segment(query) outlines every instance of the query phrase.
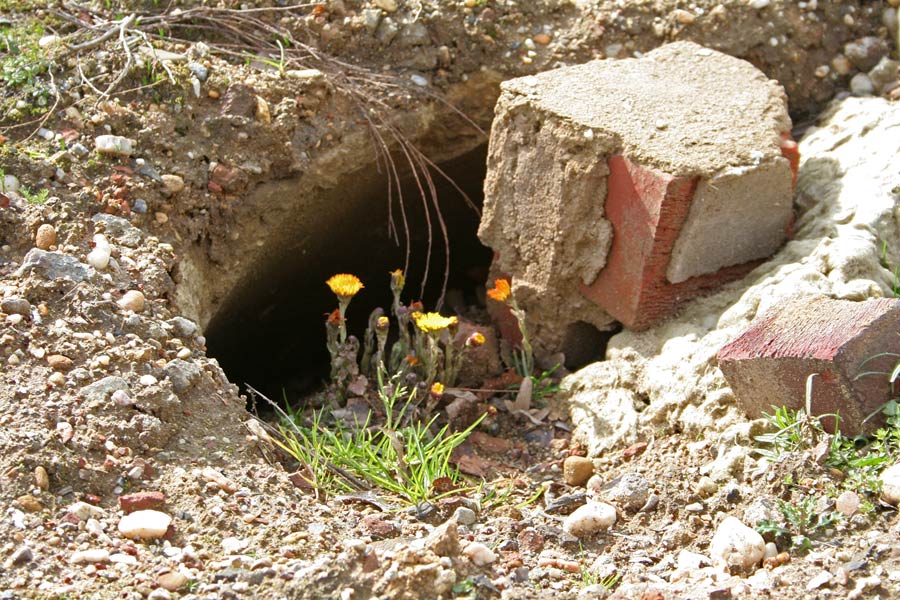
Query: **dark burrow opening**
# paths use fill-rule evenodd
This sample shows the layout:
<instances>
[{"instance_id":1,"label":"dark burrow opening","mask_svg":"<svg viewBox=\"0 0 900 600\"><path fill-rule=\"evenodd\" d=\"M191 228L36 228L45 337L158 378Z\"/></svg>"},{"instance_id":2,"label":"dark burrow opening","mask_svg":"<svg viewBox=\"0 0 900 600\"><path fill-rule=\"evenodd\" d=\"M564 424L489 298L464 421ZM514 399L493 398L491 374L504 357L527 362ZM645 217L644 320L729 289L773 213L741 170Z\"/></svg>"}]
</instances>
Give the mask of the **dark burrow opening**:
<instances>
[{"instance_id":1,"label":"dark burrow opening","mask_svg":"<svg viewBox=\"0 0 900 600\"><path fill-rule=\"evenodd\" d=\"M324 282L335 273L354 273L366 286L352 301L347 314L349 332L362 339L370 312L379 305L389 314L391 299L389 271L404 267L406 249L402 237L402 220L395 196L392 215L401 234L400 244L390 237L388 226L387 176L365 187L364 210L357 210L326 236L328 242L316 250L315 259L297 256L295 261L277 257L257 269L266 273L266 284L240 290L225 301L206 329L208 354L218 360L231 381L245 389L248 384L274 400L286 399L290 404L318 390L328 378L329 360L325 342L325 316L337 306L336 299ZM459 187L480 211L486 167L486 146L482 146L458 158L438 165L454 184L433 172L436 194L447 229L450 251L449 279L441 313L454 314L463 307L477 307L493 253L480 243L476 235L480 217L455 187ZM422 287L428 251L429 226L416 180L408 174L402 178L402 194L406 208L410 241L410 261L403 301L422 300L426 310L434 310L442 292L446 262L443 237L432 206L430 210L432 246L429 274Z\"/></svg>"}]
</instances>

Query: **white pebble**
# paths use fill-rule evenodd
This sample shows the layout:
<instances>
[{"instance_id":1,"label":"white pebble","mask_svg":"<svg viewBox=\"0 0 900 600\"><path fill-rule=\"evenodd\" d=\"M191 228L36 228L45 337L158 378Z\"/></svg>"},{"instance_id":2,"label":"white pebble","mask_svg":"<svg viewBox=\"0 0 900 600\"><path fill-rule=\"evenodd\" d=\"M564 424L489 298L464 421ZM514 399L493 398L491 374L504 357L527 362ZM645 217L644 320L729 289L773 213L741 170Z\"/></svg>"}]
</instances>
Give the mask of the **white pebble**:
<instances>
[{"instance_id":1,"label":"white pebble","mask_svg":"<svg viewBox=\"0 0 900 600\"><path fill-rule=\"evenodd\" d=\"M106 154L118 156L130 156L134 150L134 144L133 140L121 136L109 135L100 135L95 138L95 147L97 151L102 154Z\"/></svg>"},{"instance_id":2,"label":"white pebble","mask_svg":"<svg viewBox=\"0 0 900 600\"><path fill-rule=\"evenodd\" d=\"M77 551L73 553L69 561L74 564L89 563L105 563L109 561L109 551L104 549L88 549L90 550Z\"/></svg>"},{"instance_id":3,"label":"white pebble","mask_svg":"<svg viewBox=\"0 0 900 600\"><path fill-rule=\"evenodd\" d=\"M127 538L132 539L155 539L162 538L166 533L172 521L171 517L163 512L152 510L140 510L129 514L123 517L118 524L118 529L121 534Z\"/></svg>"},{"instance_id":4,"label":"white pebble","mask_svg":"<svg viewBox=\"0 0 900 600\"><path fill-rule=\"evenodd\" d=\"M765 553L765 541L758 532L744 524L737 518L728 515L719 525L710 543L709 554L711 558L722 566L748 569L761 561Z\"/></svg>"},{"instance_id":5,"label":"white pebble","mask_svg":"<svg viewBox=\"0 0 900 600\"><path fill-rule=\"evenodd\" d=\"M102 271L106 269L110 260L110 252L109 247L105 248L95 247L87 256L87 260L88 264L97 270Z\"/></svg>"},{"instance_id":6,"label":"white pebble","mask_svg":"<svg viewBox=\"0 0 900 600\"><path fill-rule=\"evenodd\" d=\"M900 504L900 463L890 466L883 471L879 478L882 483L882 491L881 498L884 502L893 506Z\"/></svg>"},{"instance_id":7,"label":"white pebble","mask_svg":"<svg viewBox=\"0 0 900 600\"><path fill-rule=\"evenodd\" d=\"M463 552L476 566L484 566L492 563L497 560L497 555L485 545L479 542L472 542L467 545Z\"/></svg>"},{"instance_id":8,"label":"white pebble","mask_svg":"<svg viewBox=\"0 0 900 600\"><path fill-rule=\"evenodd\" d=\"M144 375L140 377L139 382L142 385L146 386L150 386L154 385L158 382L157 378L152 375Z\"/></svg>"},{"instance_id":9,"label":"white pebble","mask_svg":"<svg viewBox=\"0 0 900 600\"><path fill-rule=\"evenodd\" d=\"M589 502L572 512L564 521L563 528L566 532L577 537L585 537L599 531L608 529L617 521L616 509L610 504L599 502Z\"/></svg>"},{"instance_id":10,"label":"white pebble","mask_svg":"<svg viewBox=\"0 0 900 600\"><path fill-rule=\"evenodd\" d=\"M875 91L874 85L868 75L864 73L859 73L854 75L850 82L850 89L852 94L856 96L864 96L873 95Z\"/></svg>"},{"instance_id":11,"label":"white pebble","mask_svg":"<svg viewBox=\"0 0 900 600\"><path fill-rule=\"evenodd\" d=\"M105 511L101 508L82 501L79 501L72 504L67 508L67 512L80 520L85 521L92 518L101 519L105 515Z\"/></svg>"}]
</instances>

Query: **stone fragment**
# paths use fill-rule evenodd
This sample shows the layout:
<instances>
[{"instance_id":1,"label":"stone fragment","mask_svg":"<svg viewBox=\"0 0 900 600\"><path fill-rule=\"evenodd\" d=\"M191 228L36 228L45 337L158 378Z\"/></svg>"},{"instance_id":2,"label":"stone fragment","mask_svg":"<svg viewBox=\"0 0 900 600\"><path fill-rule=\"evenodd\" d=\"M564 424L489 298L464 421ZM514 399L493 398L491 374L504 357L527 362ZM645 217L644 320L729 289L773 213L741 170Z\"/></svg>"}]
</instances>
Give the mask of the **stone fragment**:
<instances>
[{"instance_id":1,"label":"stone fragment","mask_svg":"<svg viewBox=\"0 0 900 600\"><path fill-rule=\"evenodd\" d=\"M641 473L626 473L614 479L608 483L604 484L602 478L598 475L593 477L588 483L588 490L591 495L611 503L627 511L634 512L640 510L646 503L649 497L649 483Z\"/></svg>"},{"instance_id":2,"label":"stone fragment","mask_svg":"<svg viewBox=\"0 0 900 600\"><path fill-rule=\"evenodd\" d=\"M199 367L192 363L186 361L179 358L171 361L164 367L165 373L172 382L175 392L180 393L190 388L201 376L201 371Z\"/></svg>"},{"instance_id":3,"label":"stone fragment","mask_svg":"<svg viewBox=\"0 0 900 600\"><path fill-rule=\"evenodd\" d=\"M165 513L154 510L139 510L124 516L119 522L118 527L119 532L126 538L138 540L158 539L164 537L172 521L171 517Z\"/></svg>"},{"instance_id":4,"label":"stone fragment","mask_svg":"<svg viewBox=\"0 0 900 600\"><path fill-rule=\"evenodd\" d=\"M140 290L128 290L117 303L119 307L125 310L129 310L135 312L143 312L145 305L145 296Z\"/></svg>"},{"instance_id":5,"label":"stone fragment","mask_svg":"<svg viewBox=\"0 0 900 600\"><path fill-rule=\"evenodd\" d=\"M386 518L383 514L378 513L365 516L360 522L360 524L367 535L371 536L375 539L382 539L395 536L398 532L397 526Z\"/></svg>"},{"instance_id":6,"label":"stone fragment","mask_svg":"<svg viewBox=\"0 0 900 600\"><path fill-rule=\"evenodd\" d=\"M873 95L876 90L874 85L869 76L864 73L858 73L850 80L850 89L852 94L856 96L866 96Z\"/></svg>"},{"instance_id":7,"label":"stone fragment","mask_svg":"<svg viewBox=\"0 0 900 600\"><path fill-rule=\"evenodd\" d=\"M886 40L873 36L867 36L845 44L844 49L844 55L852 62L855 67L861 71L867 71L875 66L884 57L888 55L890 51L890 47Z\"/></svg>"},{"instance_id":8,"label":"stone fragment","mask_svg":"<svg viewBox=\"0 0 900 600\"><path fill-rule=\"evenodd\" d=\"M510 275L517 300L530 319L529 328L539 351L558 352L567 329L580 321L607 330L615 319L633 329L644 329L670 315L679 303L743 275L783 245L792 217L793 162L783 156L782 141L791 128L783 89L747 63L684 41L658 48L639 59L593 62L503 82L491 134L483 216L478 237L495 251L495 271ZM739 109L733 99L738 88L743 100Z\"/></svg>"},{"instance_id":9,"label":"stone fragment","mask_svg":"<svg viewBox=\"0 0 900 600\"><path fill-rule=\"evenodd\" d=\"M472 562L474 564L479 567L488 565L496 561L498 557L493 551L484 544L479 542L471 542L463 549L463 554L469 558Z\"/></svg>"},{"instance_id":10,"label":"stone fragment","mask_svg":"<svg viewBox=\"0 0 900 600\"><path fill-rule=\"evenodd\" d=\"M85 521L92 518L97 519L102 519L106 512L101 508L82 501L78 501L70 505L67 509L67 513L72 515L80 520Z\"/></svg>"},{"instance_id":11,"label":"stone fragment","mask_svg":"<svg viewBox=\"0 0 900 600\"><path fill-rule=\"evenodd\" d=\"M26 299L15 296L0 299L0 312L10 314L17 314L27 317L31 315L31 305Z\"/></svg>"},{"instance_id":12,"label":"stone fragment","mask_svg":"<svg viewBox=\"0 0 900 600\"><path fill-rule=\"evenodd\" d=\"M734 568L745 571L750 569L761 561L765 552L765 541L759 533L743 524L740 520L729 515L719 524L710 544L709 554L713 561L723 567Z\"/></svg>"},{"instance_id":13,"label":"stone fragment","mask_svg":"<svg viewBox=\"0 0 900 600\"><path fill-rule=\"evenodd\" d=\"M256 115L257 105L256 94L252 87L242 84L231 84L225 92L222 104L221 111L222 115L228 115L248 118L252 118Z\"/></svg>"},{"instance_id":14,"label":"stone fragment","mask_svg":"<svg viewBox=\"0 0 900 600\"><path fill-rule=\"evenodd\" d=\"M48 355L46 359L49 366L54 370L63 372L68 371L73 367L74 363L72 359L63 355L54 354L52 355Z\"/></svg>"},{"instance_id":15,"label":"stone fragment","mask_svg":"<svg viewBox=\"0 0 900 600\"><path fill-rule=\"evenodd\" d=\"M886 376L860 374L868 372L891 372L896 360L890 356L876 356L886 352L900 353L900 300L875 299L864 302L855 302L818 297L801 297L785 302L754 321L746 331L718 352L719 365L740 404L751 418L759 418L763 412L771 412L773 406L787 406L796 410L806 405L807 378L813 376L810 409L813 415L840 415L840 431L846 435L854 436L883 422L876 419L865 420L891 398ZM822 421L833 430L835 419L826 417Z\"/></svg>"},{"instance_id":16,"label":"stone fragment","mask_svg":"<svg viewBox=\"0 0 900 600\"><path fill-rule=\"evenodd\" d=\"M4 563L4 568L9 569L14 566L26 564L32 561L34 557L34 553L30 547L23 545L15 550Z\"/></svg>"},{"instance_id":17,"label":"stone fragment","mask_svg":"<svg viewBox=\"0 0 900 600\"><path fill-rule=\"evenodd\" d=\"M176 570L161 574L157 579L157 584L162 588L170 592L174 592L185 585L188 581L188 577Z\"/></svg>"},{"instance_id":18,"label":"stone fragment","mask_svg":"<svg viewBox=\"0 0 900 600\"><path fill-rule=\"evenodd\" d=\"M563 474L565 483L574 486L579 486L585 484L589 478L593 475L594 469L593 461L588 458L577 456L571 456L566 458L563 464Z\"/></svg>"},{"instance_id":19,"label":"stone fragment","mask_svg":"<svg viewBox=\"0 0 900 600\"><path fill-rule=\"evenodd\" d=\"M75 551L70 558L70 562L74 564L91 563L104 563L109 562L109 558L110 554L108 550L104 549L86 549L88 550Z\"/></svg>"},{"instance_id":20,"label":"stone fragment","mask_svg":"<svg viewBox=\"0 0 900 600\"><path fill-rule=\"evenodd\" d=\"M579 538L584 538L600 531L609 529L617 521L616 509L609 504L591 501L577 509L564 519L563 528L565 532Z\"/></svg>"},{"instance_id":21,"label":"stone fragment","mask_svg":"<svg viewBox=\"0 0 900 600\"><path fill-rule=\"evenodd\" d=\"M174 195L183 190L185 186L184 180L181 176L173 174L163 174L161 177L164 188L167 193Z\"/></svg>"},{"instance_id":22,"label":"stone fragment","mask_svg":"<svg viewBox=\"0 0 900 600\"><path fill-rule=\"evenodd\" d=\"M42 224L38 229L35 236L35 246L42 250L49 250L57 241L57 235L54 226L49 224Z\"/></svg>"},{"instance_id":23,"label":"stone fragment","mask_svg":"<svg viewBox=\"0 0 900 600\"><path fill-rule=\"evenodd\" d=\"M91 220L96 224L103 223L103 232L118 243L129 248L136 248L141 244L144 234L140 229L131 224L128 220L117 216L100 213L94 215Z\"/></svg>"},{"instance_id":24,"label":"stone fragment","mask_svg":"<svg viewBox=\"0 0 900 600\"><path fill-rule=\"evenodd\" d=\"M837 511L841 513L846 517L851 517L858 511L860 503L860 498L855 492L848 490L839 495L835 502L835 507Z\"/></svg>"},{"instance_id":25,"label":"stone fragment","mask_svg":"<svg viewBox=\"0 0 900 600\"><path fill-rule=\"evenodd\" d=\"M460 546L457 523L454 519L451 518L441 525L435 528L425 541L425 547L439 556L452 557L459 555L460 551Z\"/></svg>"},{"instance_id":26,"label":"stone fragment","mask_svg":"<svg viewBox=\"0 0 900 600\"><path fill-rule=\"evenodd\" d=\"M90 268L73 256L56 252L49 252L36 248L27 253L16 275L20 276L30 273L38 274L49 280L64 279L77 283L84 281L90 277L92 272Z\"/></svg>"},{"instance_id":27,"label":"stone fragment","mask_svg":"<svg viewBox=\"0 0 900 600\"><path fill-rule=\"evenodd\" d=\"M232 480L215 469L211 467L204 467L201 471L201 477L205 480L216 484L221 489L229 493L233 493L238 490L238 485Z\"/></svg>"},{"instance_id":28,"label":"stone fragment","mask_svg":"<svg viewBox=\"0 0 900 600\"><path fill-rule=\"evenodd\" d=\"M35 468L34 475L35 483L41 491L45 491L49 490L50 481L48 472L46 470L43 466L38 466Z\"/></svg>"},{"instance_id":29,"label":"stone fragment","mask_svg":"<svg viewBox=\"0 0 900 600\"><path fill-rule=\"evenodd\" d=\"M118 498L119 505L123 512L127 514L140 510L155 509L161 506L165 503L165 496L162 492L156 491L143 491L123 495Z\"/></svg>"},{"instance_id":30,"label":"stone fragment","mask_svg":"<svg viewBox=\"0 0 900 600\"><path fill-rule=\"evenodd\" d=\"M16 504L27 512L37 512L43 510L43 504L34 496L30 494L26 494L18 497L16 500Z\"/></svg>"},{"instance_id":31,"label":"stone fragment","mask_svg":"<svg viewBox=\"0 0 900 600\"><path fill-rule=\"evenodd\" d=\"M97 152L108 155L124 157L131 156L135 149L135 141L121 136L111 135L100 135L95 138L95 148Z\"/></svg>"}]
</instances>

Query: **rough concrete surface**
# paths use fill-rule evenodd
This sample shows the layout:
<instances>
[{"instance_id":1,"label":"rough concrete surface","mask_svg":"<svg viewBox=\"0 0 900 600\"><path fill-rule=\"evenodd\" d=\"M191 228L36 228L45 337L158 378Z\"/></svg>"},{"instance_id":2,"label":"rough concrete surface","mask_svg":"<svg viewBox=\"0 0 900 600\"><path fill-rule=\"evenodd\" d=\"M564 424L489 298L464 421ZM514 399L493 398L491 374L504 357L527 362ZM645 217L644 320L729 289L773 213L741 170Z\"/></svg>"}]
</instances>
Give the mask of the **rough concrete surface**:
<instances>
[{"instance_id":1,"label":"rough concrete surface","mask_svg":"<svg viewBox=\"0 0 900 600\"><path fill-rule=\"evenodd\" d=\"M791 129L784 90L747 62L686 42L676 42L653 51L638 59L592 62L504 82L492 131L481 239L498 253L497 269L511 276L519 301L535 325L534 343L545 354L560 349L560 333L579 320L607 329L613 318L629 327L643 328L669 315L678 302L743 274L746 270L718 271L770 255L783 241L791 219L792 169L781 149L783 135ZM670 285L709 275L680 287ZM586 306L583 295L600 308Z\"/></svg>"},{"instance_id":2,"label":"rough concrete surface","mask_svg":"<svg viewBox=\"0 0 900 600\"><path fill-rule=\"evenodd\" d=\"M893 268L900 263L897 220L900 174L895 168L900 154L900 107L881 99L849 98L834 104L800 142L802 161L798 182L796 236L769 260L738 281L728 284L715 294L685 303L680 315L646 332L623 331L610 339L606 361L593 364L565 380L564 385L570 392L571 412L579 435L592 455L648 437L658 427L670 427L689 433L723 431L745 420L717 364L716 352L739 335L753 319L792 296L821 294L840 299L855 300L892 295ZM634 421L635 428L617 427L624 421Z\"/></svg>"}]
</instances>

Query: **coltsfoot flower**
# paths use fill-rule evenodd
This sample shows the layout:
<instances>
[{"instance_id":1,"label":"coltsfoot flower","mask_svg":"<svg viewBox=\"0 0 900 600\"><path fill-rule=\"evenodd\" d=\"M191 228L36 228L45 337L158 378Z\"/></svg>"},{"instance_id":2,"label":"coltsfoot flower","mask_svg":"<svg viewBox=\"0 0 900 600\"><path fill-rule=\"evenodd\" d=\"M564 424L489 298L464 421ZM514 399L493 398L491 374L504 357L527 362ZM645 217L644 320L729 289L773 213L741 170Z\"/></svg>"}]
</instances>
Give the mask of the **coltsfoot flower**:
<instances>
[{"instance_id":1,"label":"coltsfoot flower","mask_svg":"<svg viewBox=\"0 0 900 600\"><path fill-rule=\"evenodd\" d=\"M332 291L334 293L343 300L348 300L357 294L364 286L356 275L341 273L343 274L337 274L328 279L326 283Z\"/></svg>"},{"instance_id":2,"label":"coltsfoot flower","mask_svg":"<svg viewBox=\"0 0 900 600\"><path fill-rule=\"evenodd\" d=\"M510 284L507 279L496 279L492 289L487 290L487 295L492 299L499 302L505 302L510 297L511 291Z\"/></svg>"},{"instance_id":3,"label":"coltsfoot flower","mask_svg":"<svg viewBox=\"0 0 900 600\"><path fill-rule=\"evenodd\" d=\"M484 344L486 340L484 335L480 332L474 332L466 339L465 346L468 347L478 347Z\"/></svg>"},{"instance_id":4,"label":"coltsfoot flower","mask_svg":"<svg viewBox=\"0 0 900 600\"><path fill-rule=\"evenodd\" d=\"M441 331L457 323L456 317L446 317L434 312L425 313L417 312L412 315L418 328L424 332L429 333Z\"/></svg>"}]
</instances>

